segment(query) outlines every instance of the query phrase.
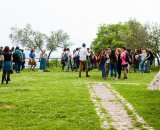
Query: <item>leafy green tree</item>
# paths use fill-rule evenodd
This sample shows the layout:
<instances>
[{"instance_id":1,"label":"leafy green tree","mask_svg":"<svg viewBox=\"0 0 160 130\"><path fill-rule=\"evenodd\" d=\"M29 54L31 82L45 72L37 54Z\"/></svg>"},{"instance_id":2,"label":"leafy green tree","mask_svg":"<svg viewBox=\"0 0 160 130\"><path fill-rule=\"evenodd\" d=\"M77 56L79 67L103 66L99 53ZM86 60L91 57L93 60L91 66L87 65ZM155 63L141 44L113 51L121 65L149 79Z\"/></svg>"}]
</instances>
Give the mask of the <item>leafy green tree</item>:
<instances>
[{"instance_id":1,"label":"leafy green tree","mask_svg":"<svg viewBox=\"0 0 160 130\"><path fill-rule=\"evenodd\" d=\"M101 50L102 50L108 47L117 48L115 47L120 47L126 44L124 41L126 40L127 36L129 36L131 33L127 25L124 25L120 23L119 24L115 24L105 25L106 24L101 25L98 29L97 37L94 40L91 45L91 48L97 53Z\"/></svg>"},{"instance_id":2,"label":"leafy green tree","mask_svg":"<svg viewBox=\"0 0 160 130\"><path fill-rule=\"evenodd\" d=\"M34 49L42 51L43 45L44 47L45 39L45 34L42 33L38 31L33 31L33 30L30 24L27 24L25 28L12 27L11 30L10 38L14 44L19 45L19 44L26 48L32 50L30 49Z\"/></svg>"},{"instance_id":3,"label":"leafy green tree","mask_svg":"<svg viewBox=\"0 0 160 130\"><path fill-rule=\"evenodd\" d=\"M135 20L129 20L129 21L125 23L127 25L131 32L131 36L130 34L124 41L125 42L127 47L133 49L137 49L151 47L151 44L149 40L149 36L147 30L147 28L140 23L138 22L134 19Z\"/></svg>"},{"instance_id":4,"label":"leafy green tree","mask_svg":"<svg viewBox=\"0 0 160 130\"><path fill-rule=\"evenodd\" d=\"M150 41L154 50L158 53L160 48L160 24L156 23L151 24L150 25L148 24L146 25L147 29L150 39Z\"/></svg>"},{"instance_id":5,"label":"leafy green tree","mask_svg":"<svg viewBox=\"0 0 160 130\"><path fill-rule=\"evenodd\" d=\"M159 53L160 49L160 24L156 23L151 24L149 25L150 24L146 24L147 30L149 34L151 45L152 43L152 48L156 53L156 55L155 55L157 58L158 63L160 66L160 62L159 59L157 55L159 55L160 57Z\"/></svg>"}]
</instances>

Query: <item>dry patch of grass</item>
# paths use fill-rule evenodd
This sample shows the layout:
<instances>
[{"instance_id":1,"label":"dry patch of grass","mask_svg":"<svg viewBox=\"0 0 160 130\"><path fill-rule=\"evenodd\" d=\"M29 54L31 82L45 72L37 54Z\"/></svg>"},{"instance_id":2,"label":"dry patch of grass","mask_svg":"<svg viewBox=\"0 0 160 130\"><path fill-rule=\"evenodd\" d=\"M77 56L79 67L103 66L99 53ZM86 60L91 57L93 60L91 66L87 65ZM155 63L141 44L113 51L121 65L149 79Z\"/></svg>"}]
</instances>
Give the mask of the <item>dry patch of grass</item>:
<instances>
[{"instance_id":1,"label":"dry patch of grass","mask_svg":"<svg viewBox=\"0 0 160 130\"><path fill-rule=\"evenodd\" d=\"M9 108L7 109L11 108L14 108L15 106L14 105L4 104L0 104L0 108Z\"/></svg>"}]
</instances>

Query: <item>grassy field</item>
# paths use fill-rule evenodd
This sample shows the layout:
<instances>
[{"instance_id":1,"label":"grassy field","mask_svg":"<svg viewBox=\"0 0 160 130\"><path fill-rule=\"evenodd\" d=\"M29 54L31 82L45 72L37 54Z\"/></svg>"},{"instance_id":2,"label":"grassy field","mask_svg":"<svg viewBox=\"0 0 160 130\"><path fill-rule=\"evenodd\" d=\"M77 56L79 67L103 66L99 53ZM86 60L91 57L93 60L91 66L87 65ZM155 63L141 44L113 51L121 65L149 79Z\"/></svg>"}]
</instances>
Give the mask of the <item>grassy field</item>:
<instances>
[{"instance_id":1,"label":"grassy field","mask_svg":"<svg viewBox=\"0 0 160 130\"><path fill-rule=\"evenodd\" d=\"M152 79L158 70L156 68L153 72L145 74L133 73L129 73L129 80L117 80L115 81L110 78L104 81L101 77L101 72L95 70L95 71L90 72L91 78L86 78L84 73L82 73L82 78L78 78L78 72L63 72L59 69L51 69L50 68L51 72L30 72L26 70L19 74L13 74L11 78L12 81L7 85L0 85L0 130L7 130L12 129L21 130L25 129L30 130L41 130L39 129L48 130L88 130L101 130L100 123L99 119L97 115L90 97L88 89L85 83L100 82L107 82L111 84L122 95L132 104L140 115L143 116L147 123L156 129L160 129L160 92L156 91L149 91L146 89L148 84ZM127 84L125 83L140 83L138 84Z\"/></svg>"}]
</instances>

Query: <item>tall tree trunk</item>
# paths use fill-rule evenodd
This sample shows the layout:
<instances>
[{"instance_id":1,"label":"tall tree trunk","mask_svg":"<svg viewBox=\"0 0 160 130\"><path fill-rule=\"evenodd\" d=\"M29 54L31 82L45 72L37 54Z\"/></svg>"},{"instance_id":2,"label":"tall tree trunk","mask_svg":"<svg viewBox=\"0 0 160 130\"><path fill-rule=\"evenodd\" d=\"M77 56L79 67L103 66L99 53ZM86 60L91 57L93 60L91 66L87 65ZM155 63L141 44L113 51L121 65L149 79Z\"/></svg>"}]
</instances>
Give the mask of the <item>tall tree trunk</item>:
<instances>
[{"instance_id":1,"label":"tall tree trunk","mask_svg":"<svg viewBox=\"0 0 160 130\"><path fill-rule=\"evenodd\" d=\"M50 51L47 58L47 65L49 68L49 59L51 54L53 50L50 50Z\"/></svg>"}]
</instances>

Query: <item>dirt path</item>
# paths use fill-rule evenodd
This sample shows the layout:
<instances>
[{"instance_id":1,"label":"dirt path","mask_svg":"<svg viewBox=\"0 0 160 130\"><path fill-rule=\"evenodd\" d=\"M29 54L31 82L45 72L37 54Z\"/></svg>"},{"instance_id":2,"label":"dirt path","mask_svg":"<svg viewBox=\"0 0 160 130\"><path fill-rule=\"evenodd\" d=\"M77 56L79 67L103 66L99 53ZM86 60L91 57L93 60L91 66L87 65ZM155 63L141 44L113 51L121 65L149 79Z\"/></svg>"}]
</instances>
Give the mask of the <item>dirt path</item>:
<instances>
[{"instance_id":1,"label":"dirt path","mask_svg":"<svg viewBox=\"0 0 160 130\"><path fill-rule=\"evenodd\" d=\"M125 101L115 90L108 85L107 86L102 83L97 83L90 86L90 91L92 98L93 101L96 107L96 110L101 120L103 129L104 128L114 128L118 130L128 130L132 129L133 130L137 130L143 128L151 130L153 128L148 127L142 117L139 116L135 111L132 106ZM141 125L138 127L135 126L137 125L134 125L138 123ZM128 114L129 113L131 114Z\"/></svg>"}]
</instances>

